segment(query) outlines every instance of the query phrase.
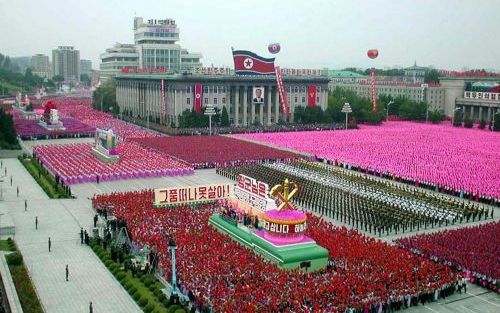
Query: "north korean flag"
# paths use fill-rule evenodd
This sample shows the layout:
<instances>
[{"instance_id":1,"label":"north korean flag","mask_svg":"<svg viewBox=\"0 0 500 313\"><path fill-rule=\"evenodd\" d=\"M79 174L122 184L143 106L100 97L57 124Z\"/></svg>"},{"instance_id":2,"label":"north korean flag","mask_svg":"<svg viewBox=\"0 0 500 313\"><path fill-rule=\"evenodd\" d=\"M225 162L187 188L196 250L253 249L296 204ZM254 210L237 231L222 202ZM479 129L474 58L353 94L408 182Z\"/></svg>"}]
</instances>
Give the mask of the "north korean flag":
<instances>
[{"instance_id":1,"label":"north korean flag","mask_svg":"<svg viewBox=\"0 0 500 313\"><path fill-rule=\"evenodd\" d=\"M202 85L200 84L195 84L194 93L195 93L194 110L197 113L201 113L202 101Z\"/></svg>"},{"instance_id":2,"label":"north korean flag","mask_svg":"<svg viewBox=\"0 0 500 313\"><path fill-rule=\"evenodd\" d=\"M275 58L265 58L258 55L252 52L244 50L233 50L233 57L235 68L235 73L238 75L275 75L275 69L274 62Z\"/></svg>"}]
</instances>

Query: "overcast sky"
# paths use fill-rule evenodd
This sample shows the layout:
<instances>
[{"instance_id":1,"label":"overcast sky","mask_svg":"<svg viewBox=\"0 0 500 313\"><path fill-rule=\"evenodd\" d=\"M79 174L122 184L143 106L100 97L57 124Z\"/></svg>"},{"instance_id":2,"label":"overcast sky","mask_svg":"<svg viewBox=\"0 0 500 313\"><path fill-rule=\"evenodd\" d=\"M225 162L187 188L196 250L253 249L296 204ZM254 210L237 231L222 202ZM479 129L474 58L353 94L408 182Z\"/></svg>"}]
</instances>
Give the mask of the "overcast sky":
<instances>
[{"instance_id":1,"label":"overcast sky","mask_svg":"<svg viewBox=\"0 0 500 313\"><path fill-rule=\"evenodd\" d=\"M80 50L81 58L92 59L94 68L98 68L99 54L116 42L133 43L133 16L158 19L171 18L176 19L180 32L180 44L190 51L203 53L203 65L232 66L231 47L250 50L268 57L267 47L270 42L280 42L282 51L277 55L276 63L284 67L309 68L341 68L349 66L362 67L410 66L416 60L419 65L432 65L438 68L456 69L471 68L500 69L500 0L345 0L288 0L276 1L210 0L160 0L156 1L108 0L0 0L0 53L12 56L25 56L40 53L51 55L51 50L59 45L73 45ZM366 51L371 48L379 49L379 58L373 62L367 58Z\"/></svg>"}]
</instances>

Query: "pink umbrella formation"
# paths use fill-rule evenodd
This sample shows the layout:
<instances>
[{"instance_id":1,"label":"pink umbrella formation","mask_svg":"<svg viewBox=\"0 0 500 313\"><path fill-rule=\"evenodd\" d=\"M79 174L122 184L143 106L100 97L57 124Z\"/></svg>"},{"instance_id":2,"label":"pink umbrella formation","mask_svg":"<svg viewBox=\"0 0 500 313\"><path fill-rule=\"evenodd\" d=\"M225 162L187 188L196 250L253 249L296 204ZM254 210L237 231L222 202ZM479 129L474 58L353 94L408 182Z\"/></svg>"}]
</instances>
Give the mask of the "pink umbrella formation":
<instances>
[{"instance_id":1,"label":"pink umbrella formation","mask_svg":"<svg viewBox=\"0 0 500 313\"><path fill-rule=\"evenodd\" d=\"M358 130L279 133L263 133L235 135L235 136L260 141L265 143L314 155L335 164L340 164L351 168L400 181L411 182L418 186L425 185L437 190L477 200L480 196L486 200L500 199L500 143L500 134L467 129L453 128L448 125L434 125L404 122L389 122L379 126L363 126Z\"/></svg>"}]
</instances>

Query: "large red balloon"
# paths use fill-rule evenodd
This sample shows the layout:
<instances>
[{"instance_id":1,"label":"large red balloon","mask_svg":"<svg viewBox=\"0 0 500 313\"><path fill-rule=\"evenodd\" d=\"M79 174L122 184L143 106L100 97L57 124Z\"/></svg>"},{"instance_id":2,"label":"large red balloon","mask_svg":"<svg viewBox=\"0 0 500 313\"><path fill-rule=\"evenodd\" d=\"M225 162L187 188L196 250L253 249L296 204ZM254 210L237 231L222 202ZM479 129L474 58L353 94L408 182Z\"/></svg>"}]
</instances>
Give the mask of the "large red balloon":
<instances>
[{"instance_id":1,"label":"large red balloon","mask_svg":"<svg viewBox=\"0 0 500 313\"><path fill-rule=\"evenodd\" d=\"M378 53L379 54L377 49L371 49L369 50L368 50L367 54L369 58L374 59L378 57Z\"/></svg>"}]
</instances>

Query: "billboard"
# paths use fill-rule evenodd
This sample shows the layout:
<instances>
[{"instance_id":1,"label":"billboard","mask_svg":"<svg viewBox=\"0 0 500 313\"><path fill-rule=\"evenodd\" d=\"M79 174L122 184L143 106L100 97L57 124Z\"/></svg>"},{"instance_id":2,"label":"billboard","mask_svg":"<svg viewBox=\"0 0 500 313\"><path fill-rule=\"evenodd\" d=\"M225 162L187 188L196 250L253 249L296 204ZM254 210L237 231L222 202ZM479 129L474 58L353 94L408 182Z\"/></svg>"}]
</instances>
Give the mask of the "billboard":
<instances>
[{"instance_id":1,"label":"billboard","mask_svg":"<svg viewBox=\"0 0 500 313\"><path fill-rule=\"evenodd\" d=\"M171 188L155 189L154 194L154 206L168 206L197 203L207 202L224 199L228 197L230 192L230 184L214 184L212 185L193 186L175 187Z\"/></svg>"}]
</instances>

